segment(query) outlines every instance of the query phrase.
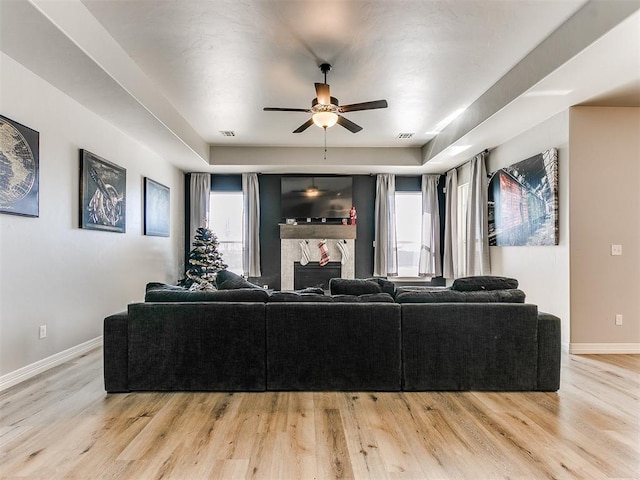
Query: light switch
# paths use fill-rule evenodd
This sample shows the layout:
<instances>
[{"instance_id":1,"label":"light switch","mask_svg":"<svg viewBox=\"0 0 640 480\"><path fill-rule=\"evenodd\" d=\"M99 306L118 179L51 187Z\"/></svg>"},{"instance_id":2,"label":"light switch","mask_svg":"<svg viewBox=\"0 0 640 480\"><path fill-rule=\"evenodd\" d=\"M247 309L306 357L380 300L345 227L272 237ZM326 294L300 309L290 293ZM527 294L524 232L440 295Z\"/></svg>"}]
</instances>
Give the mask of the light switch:
<instances>
[{"instance_id":1,"label":"light switch","mask_svg":"<svg viewBox=\"0 0 640 480\"><path fill-rule=\"evenodd\" d=\"M614 256L621 256L622 254L622 245L611 245L611 255Z\"/></svg>"}]
</instances>

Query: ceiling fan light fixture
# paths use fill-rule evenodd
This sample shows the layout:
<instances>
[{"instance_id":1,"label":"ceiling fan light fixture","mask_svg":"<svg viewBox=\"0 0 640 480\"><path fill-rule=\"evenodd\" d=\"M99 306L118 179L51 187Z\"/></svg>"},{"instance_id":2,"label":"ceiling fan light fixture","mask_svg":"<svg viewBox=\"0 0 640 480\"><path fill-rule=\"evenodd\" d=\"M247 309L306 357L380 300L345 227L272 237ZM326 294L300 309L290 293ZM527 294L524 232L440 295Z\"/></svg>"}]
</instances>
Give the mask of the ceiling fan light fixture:
<instances>
[{"instance_id":1,"label":"ceiling fan light fixture","mask_svg":"<svg viewBox=\"0 0 640 480\"><path fill-rule=\"evenodd\" d=\"M337 123L338 117L336 113L328 111L318 112L314 113L312 117L313 121L318 127L325 128L329 128L333 126Z\"/></svg>"}]
</instances>

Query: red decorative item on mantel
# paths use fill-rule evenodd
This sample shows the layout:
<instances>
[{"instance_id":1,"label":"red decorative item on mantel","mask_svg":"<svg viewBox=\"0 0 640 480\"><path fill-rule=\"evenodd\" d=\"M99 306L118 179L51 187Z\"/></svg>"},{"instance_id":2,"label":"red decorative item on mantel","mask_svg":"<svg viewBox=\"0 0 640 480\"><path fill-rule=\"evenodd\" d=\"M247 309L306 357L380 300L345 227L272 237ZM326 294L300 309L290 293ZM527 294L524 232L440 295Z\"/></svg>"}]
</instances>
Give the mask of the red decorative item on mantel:
<instances>
[{"instance_id":1,"label":"red decorative item on mantel","mask_svg":"<svg viewBox=\"0 0 640 480\"><path fill-rule=\"evenodd\" d=\"M356 211L355 206L352 206L350 210L350 225L356 225L356 221L357 215Z\"/></svg>"}]
</instances>

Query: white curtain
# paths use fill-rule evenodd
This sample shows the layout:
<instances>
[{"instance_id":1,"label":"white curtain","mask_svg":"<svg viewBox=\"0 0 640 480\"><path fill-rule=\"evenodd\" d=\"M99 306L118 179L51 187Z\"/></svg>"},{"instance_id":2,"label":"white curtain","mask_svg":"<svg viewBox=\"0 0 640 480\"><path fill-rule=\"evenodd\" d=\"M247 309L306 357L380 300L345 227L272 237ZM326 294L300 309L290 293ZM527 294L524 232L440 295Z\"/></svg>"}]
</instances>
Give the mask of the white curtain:
<instances>
[{"instance_id":1,"label":"white curtain","mask_svg":"<svg viewBox=\"0 0 640 480\"><path fill-rule=\"evenodd\" d=\"M243 208L243 274L247 277L261 277L260 262L260 239L259 235L260 223L260 211L259 188L258 177L256 173L242 174L242 183L244 207Z\"/></svg>"},{"instance_id":2,"label":"white curtain","mask_svg":"<svg viewBox=\"0 0 640 480\"><path fill-rule=\"evenodd\" d=\"M438 186L440 175L422 175L422 208L421 231L421 244L419 260L418 275L424 277L434 277L442 275L440 248L440 224L439 215Z\"/></svg>"},{"instance_id":3,"label":"white curtain","mask_svg":"<svg viewBox=\"0 0 640 480\"><path fill-rule=\"evenodd\" d=\"M445 188L445 225L443 267L443 277L449 279L453 279L458 277L458 245L457 241L458 237L457 218L457 191L458 187L457 174L457 170L454 169L446 173Z\"/></svg>"},{"instance_id":4,"label":"white curtain","mask_svg":"<svg viewBox=\"0 0 640 480\"><path fill-rule=\"evenodd\" d=\"M470 174L467 219L467 236L465 265L466 269L465 275L487 275L491 274L488 239L488 186L485 159L488 153L482 152L474 157L470 163Z\"/></svg>"},{"instance_id":5,"label":"white curtain","mask_svg":"<svg viewBox=\"0 0 640 480\"><path fill-rule=\"evenodd\" d=\"M398 271L395 208L395 175L391 174L377 174L375 206L375 227L374 268L374 276L398 276Z\"/></svg>"},{"instance_id":6,"label":"white curtain","mask_svg":"<svg viewBox=\"0 0 640 480\"><path fill-rule=\"evenodd\" d=\"M208 227L211 183L211 175L208 173L191 173L190 178L190 238L187 242L191 247L197 227Z\"/></svg>"}]
</instances>

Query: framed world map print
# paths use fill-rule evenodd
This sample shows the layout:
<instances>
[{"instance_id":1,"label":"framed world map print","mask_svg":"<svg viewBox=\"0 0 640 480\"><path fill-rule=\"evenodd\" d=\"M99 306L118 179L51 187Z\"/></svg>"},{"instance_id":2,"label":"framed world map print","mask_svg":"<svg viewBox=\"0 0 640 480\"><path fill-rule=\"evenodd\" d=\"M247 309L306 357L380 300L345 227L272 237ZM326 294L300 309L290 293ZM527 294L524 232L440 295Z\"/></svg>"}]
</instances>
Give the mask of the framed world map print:
<instances>
[{"instance_id":1,"label":"framed world map print","mask_svg":"<svg viewBox=\"0 0 640 480\"><path fill-rule=\"evenodd\" d=\"M39 133L19 123L0 115L0 213L4 213L24 216L39 217Z\"/></svg>"}]
</instances>

